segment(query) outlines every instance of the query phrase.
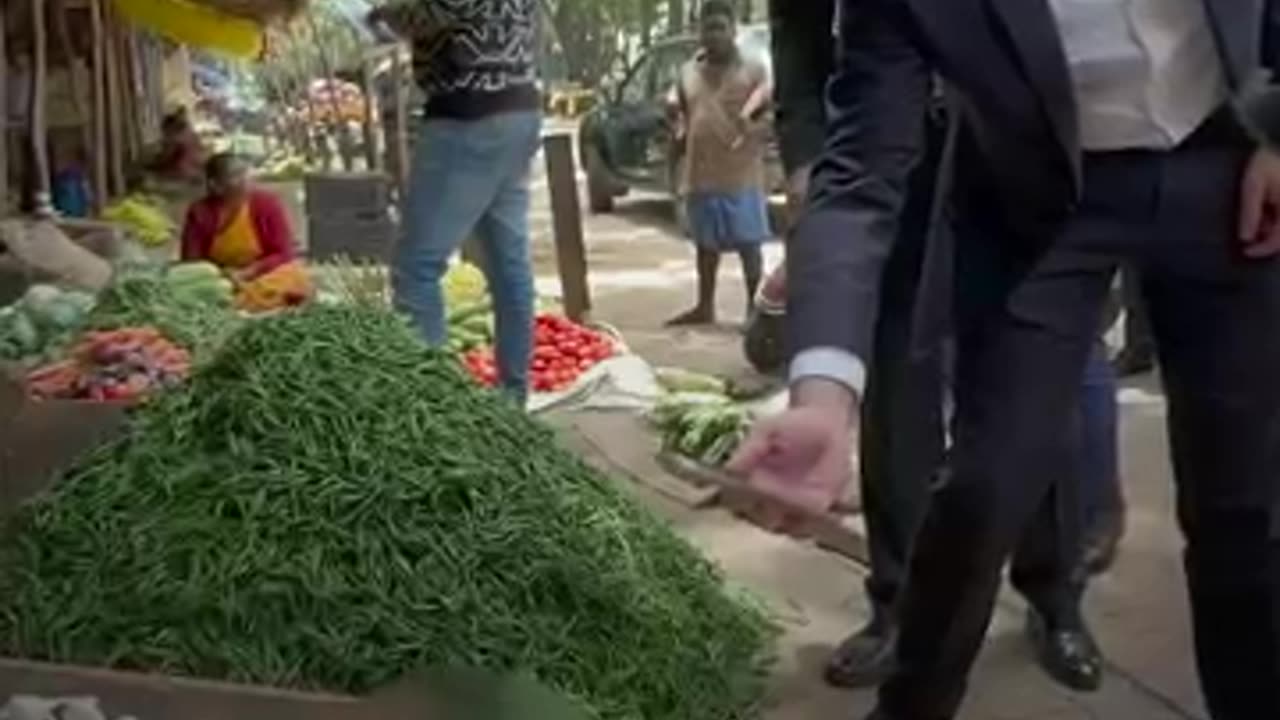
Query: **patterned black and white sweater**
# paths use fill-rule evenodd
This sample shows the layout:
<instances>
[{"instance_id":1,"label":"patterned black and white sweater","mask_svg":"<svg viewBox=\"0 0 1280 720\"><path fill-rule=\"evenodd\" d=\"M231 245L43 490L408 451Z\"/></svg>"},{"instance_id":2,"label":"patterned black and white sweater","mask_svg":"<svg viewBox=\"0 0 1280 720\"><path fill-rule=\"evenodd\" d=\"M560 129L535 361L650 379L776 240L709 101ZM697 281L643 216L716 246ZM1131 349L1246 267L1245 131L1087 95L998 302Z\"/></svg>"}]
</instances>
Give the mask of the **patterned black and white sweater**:
<instances>
[{"instance_id":1,"label":"patterned black and white sweater","mask_svg":"<svg viewBox=\"0 0 1280 720\"><path fill-rule=\"evenodd\" d=\"M415 77L427 97L426 116L456 119L475 119L502 112L537 109L542 105L537 70L537 37L540 9L539 0L399 0L395 4L410 15Z\"/></svg>"}]
</instances>

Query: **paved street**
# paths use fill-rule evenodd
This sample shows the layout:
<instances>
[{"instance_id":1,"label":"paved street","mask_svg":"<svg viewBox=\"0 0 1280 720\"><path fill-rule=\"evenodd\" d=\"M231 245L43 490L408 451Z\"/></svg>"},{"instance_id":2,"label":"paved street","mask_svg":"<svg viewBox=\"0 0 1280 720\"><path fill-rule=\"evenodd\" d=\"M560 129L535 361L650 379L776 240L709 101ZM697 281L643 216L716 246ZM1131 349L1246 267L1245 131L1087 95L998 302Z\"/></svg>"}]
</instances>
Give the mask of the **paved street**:
<instances>
[{"instance_id":1,"label":"paved street","mask_svg":"<svg viewBox=\"0 0 1280 720\"><path fill-rule=\"evenodd\" d=\"M965 717L969 720L1168 720L1204 717L1194 678L1179 555L1181 547L1174 525L1163 426L1164 403L1147 383L1122 392L1124 479L1131 503L1130 530L1118 568L1093 586L1088 603L1089 614L1111 664L1105 689L1095 696L1074 696L1049 683L1031 663L1021 635L1021 608L1015 597L1005 597L976 678ZM691 512L654 499L667 514L722 563L732 578L771 600L786 628L770 719L779 720L849 720L869 705L868 693L838 693L825 689L817 679L823 658L834 642L866 616L860 586L864 570L830 554L758 531L719 512ZM585 219L595 317L620 327L633 347L656 364L673 364L725 373L746 372L735 325L741 321L743 301L736 260L727 257L718 301L724 326L705 331L666 331L661 322L685 307L694 296L691 249L673 233L668 209L662 198L638 197L620 201L617 213ZM627 420L600 416L590 420L596 443L610 445L610 457L631 457L627 468L643 467L652 449L637 441L638 429L615 426ZM557 291L544 184L536 180L535 251L543 291ZM779 257L780 247L770 247L771 258Z\"/></svg>"}]
</instances>

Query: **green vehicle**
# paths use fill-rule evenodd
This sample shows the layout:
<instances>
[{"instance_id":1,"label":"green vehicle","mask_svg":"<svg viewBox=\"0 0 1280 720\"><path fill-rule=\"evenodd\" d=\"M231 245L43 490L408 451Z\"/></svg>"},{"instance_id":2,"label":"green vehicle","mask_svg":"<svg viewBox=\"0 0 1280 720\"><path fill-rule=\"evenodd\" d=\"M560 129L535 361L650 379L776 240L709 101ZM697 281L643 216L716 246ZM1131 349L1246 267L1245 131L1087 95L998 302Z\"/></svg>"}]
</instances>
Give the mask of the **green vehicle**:
<instances>
[{"instance_id":1,"label":"green vehicle","mask_svg":"<svg viewBox=\"0 0 1280 720\"><path fill-rule=\"evenodd\" d=\"M690 35L667 39L652 46L625 73L621 82L603 91L602 99L581 121L579 137L579 160L586 175L590 210L597 213L612 212L616 198L624 196L632 189L667 194L673 199L675 217L682 218L684 204L679 201L682 151L674 139L668 115L668 98L679 77L680 69L698 50L698 37ZM739 31L738 43L742 53L772 67L768 26L764 24L743 25ZM782 190L784 177L775 141L770 147L767 167L770 190Z\"/></svg>"}]
</instances>

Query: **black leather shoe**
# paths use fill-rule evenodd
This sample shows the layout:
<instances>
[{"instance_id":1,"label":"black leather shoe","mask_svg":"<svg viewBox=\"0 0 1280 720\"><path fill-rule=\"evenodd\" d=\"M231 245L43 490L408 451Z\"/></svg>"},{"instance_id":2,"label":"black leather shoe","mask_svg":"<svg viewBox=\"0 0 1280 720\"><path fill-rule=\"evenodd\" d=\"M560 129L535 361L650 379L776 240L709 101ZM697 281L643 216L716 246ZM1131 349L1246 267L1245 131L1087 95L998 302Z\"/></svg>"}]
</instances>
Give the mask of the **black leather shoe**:
<instances>
[{"instance_id":1,"label":"black leather shoe","mask_svg":"<svg viewBox=\"0 0 1280 720\"><path fill-rule=\"evenodd\" d=\"M1068 688L1081 692L1095 692L1101 688L1103 676L1103 663L1100 651L1093 638L1083 623L1069 628L1055 628L1050 626L1041 614L1029 609L1027 617L1027 635L1032 645L1038 662L1042 668L1052 679Z\"/></svg>"},{"instance_id":2,"label":"black leather shoe","mask_svg":"<svg viewBox=\"0 0 1280 720\"><path fill-rule=\"evenodd\" d=\"M898 627L878 614L866 626L848 638L834 651L826 666L824 676L827 683L835 687L850 689L858 689L879 686L893 670L895 645L898 637Z\"/></svg>"},{"instance_id":3,"label":"black leather shoe","mask_svg":"<svg viewBox=\"0 0 1280 720\"><path fill-rule=\"evenodd\" d=\"M1124 347L1116 356L1112 362L1116 375L1121 378L1127 378L1148 373L1155 369L1155 361L1154 354L1150 351L1139 351Z\"/></svg>"}]
</instances>

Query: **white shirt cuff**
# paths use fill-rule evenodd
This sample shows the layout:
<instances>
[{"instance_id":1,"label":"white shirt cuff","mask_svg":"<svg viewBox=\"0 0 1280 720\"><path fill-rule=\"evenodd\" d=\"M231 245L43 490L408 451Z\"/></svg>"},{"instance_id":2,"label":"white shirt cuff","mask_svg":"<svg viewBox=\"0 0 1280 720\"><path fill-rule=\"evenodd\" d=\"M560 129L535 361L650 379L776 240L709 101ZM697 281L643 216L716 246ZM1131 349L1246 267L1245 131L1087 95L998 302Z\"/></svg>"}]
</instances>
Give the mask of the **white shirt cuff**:
<instances>
[{"instance_id":1,"label":"white shirt cuff","mask_svg":"<svg viewBox=\"0 0 1280 720\"><path fill-rule=\"evenodd\" d=\"M866 367L861 359L846 350L836 347L816 347L800 351L790 364L790 379L793 383L801 379L816 377L828 379L844 384L860 397L864 394L866 383Z\"/></svg>"}]
</instances>

